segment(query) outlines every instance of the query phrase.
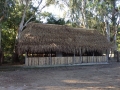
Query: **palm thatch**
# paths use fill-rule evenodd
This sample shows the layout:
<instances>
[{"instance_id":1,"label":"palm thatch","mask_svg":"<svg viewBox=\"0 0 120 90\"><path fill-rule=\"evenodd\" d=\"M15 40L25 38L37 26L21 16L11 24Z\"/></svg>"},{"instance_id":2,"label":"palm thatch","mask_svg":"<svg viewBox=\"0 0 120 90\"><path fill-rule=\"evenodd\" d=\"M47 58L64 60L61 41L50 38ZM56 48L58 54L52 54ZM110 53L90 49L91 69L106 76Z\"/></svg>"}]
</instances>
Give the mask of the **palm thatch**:
<instances>
[{"instance_id":1,"label":"palm thatch","mask_svg":"<svg viewBox=\"0 0 120 90\"><path fill-rule=\"evenodd\" d=\"M79 52L80 49L93 50L105 50L111 48L111 43L109 43L105 36L104 36L101 34L96 30L91 30L79 28L73 28L63 25L46 24L34 23L29 23L26 28L22 31L21 36L18 43L18 49L19 53L31 52L34 53L45 52L56 51L64 52L68 53L76 51L77 52Z\"/></svg>"}]
</instances>

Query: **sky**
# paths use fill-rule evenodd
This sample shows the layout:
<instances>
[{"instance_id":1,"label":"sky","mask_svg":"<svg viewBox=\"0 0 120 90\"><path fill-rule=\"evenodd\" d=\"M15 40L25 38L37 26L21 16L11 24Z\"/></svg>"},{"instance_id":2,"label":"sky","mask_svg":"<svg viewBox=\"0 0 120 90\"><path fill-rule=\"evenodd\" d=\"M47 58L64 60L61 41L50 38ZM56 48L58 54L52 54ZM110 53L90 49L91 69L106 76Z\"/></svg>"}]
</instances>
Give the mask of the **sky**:
<instances>
[{"instance_id":1,"label":"sky","mask_svg":"<svg viewBox=\"0 0 120 90\"><path fill-rule=\"evenodd\" d=\"M49 5L51 6L44 8L42 12L46 11L47 12L52 13L54 16L55 17L57 18L55 19L59 18L57 19L61 18L64 18L64 12L68 12L66 11L69 9L65 8L62 10L57 6L53 5ZM68 18L64 19L67 20L67 19ZM47 21L45 20L44 20L42 21Z\"/></svg>"},{"instance_id":2,"label":"sky","mask_svg":"<svg viewBox=\"0 0 120 90\"><path fill-rule=\"evenodd\" d=\"M42 11L42 12L46 12L44 11L52 13L56 18L64 18L64 12L67 12L68 10L68 8L67 7L63 7L65 8L61 10L58 6L52 5L48 6L50 7L45 7ZM120 5L120 0L117 0L116 2L117 6ZM43 0L42 6L44 6L45 0ZM38 4L39 3L35 3L33 4L37 6ZM44 22L46 22L46 19L41 20ZM68 18L65 19L68 20Z\"/></svg>"},{"instance_id":3,"label":"sky","mask_svg":"<svg viewBox=\"0 0 120 90\"><path fill-rule=\"evenodd\" d=\"M63 15L64 11L59 9L57 6L52 5L50 6L45 8L43 11L47 11L55 15L55 16L63 18Z\"/></svg>"},{"instance_id":4,"label":"sky","mask_svg":"<svg viewBox=\"0 0 120 90\"><path fill-rule=\"evenodd\" d=\"M48 12L53 14L55 16L53 17L60 18L64 18L64 12L67 12L68 8L66 6L65 8L61 10L58 6L52 5L48 6L50 7L46 7L41 11L44 12ZM45 2L45 0L43 0L43 3L39 6L42 6L40 8L46 4L44 4ZM38 3L34 3L35 6L38 6ZM44 22L46 22L46 19L41 20ZM68 19L67 17L66 19ZM34 1L33 0L33 2L34 2Z\"/></svg>"}]
</instances>

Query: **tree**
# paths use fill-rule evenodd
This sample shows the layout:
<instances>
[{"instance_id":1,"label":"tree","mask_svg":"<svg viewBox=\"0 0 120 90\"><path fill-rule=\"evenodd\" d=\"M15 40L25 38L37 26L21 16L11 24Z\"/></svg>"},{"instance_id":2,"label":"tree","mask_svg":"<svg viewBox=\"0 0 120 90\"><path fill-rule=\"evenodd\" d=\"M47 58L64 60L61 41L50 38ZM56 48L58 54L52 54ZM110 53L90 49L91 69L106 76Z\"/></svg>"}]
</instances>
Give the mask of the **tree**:
<instances>
[{"instance_id":1,"label":"tree","mask_svg":"<svg viewBox=\"0 0 120 90\"><path fill-rule=\"evenodd\" d=\"M13 5L14 5L12 0L7 1L9 0L0 0L0 65L2 62L2 53L1 40L1 36L2 26L2 22L4 22L7 17L8 19L9 12L11 7L12 9Z\"/></svg>"},{"instance_id":2,"label":"tree","mask_svg":"<svg viewBox=\"0 0 120 90\"><path fill-rule=\"evenodd\" d=\"M64 18L60 18L58 19L50 13L49 12L47 17L46 15L47 21L48 24L52 24L65 25L66 22L65 22ZM48 12L43 12L46 13ZM44 15L45 15L45 14L44 13Z\"/></svg>"},{"instance_id":3,"label":"tree","mask_svg":"<svg viewBox=\"0 0 120 90\"><path fill-rule=\"evenodd\" d=\"M9 17L9 18L6 18L6 21L4 23L2 23L2 32L3 34L2 34L2 46L3 46L3 50L5 50L6 55L7 53L12 53L13 49L14 48L13 60L14 59L14 61L17 61L18 60L18 54L17 54L17 50L16 47L17 47L17 42L20 36L21 32L23 31L28 22L29 23L30 21L36 21L36 15L41 14L41 12L46 6L49 6L51 4L55 3L55 0L34 0L32 1L32 0L13 0L13 1L12 0L1 0L2 2L0 2L1 5L1 8L0 8L1 12L4 10L4 12L6 11L6 13L3 14L1 13L0 16L1 18L0 19L2 21L3 19L5 19L5 17L7 15L7 17ZM35 5L33 5L36 1L37 5L35 6ZM8 5L8 7L6 7L6 5ZM2 5L5 7L2 7ZM15 39L15 36L16 36L16 39ZM11 43L11 44L8 44L8 43ZM8 3L6 4L6 2ZM3 8L2 10L1 8ZM10 15L8 16L8 14ZM8 50L10 51L8 52ZM10 1L11 1L11 4ZM8 8L8 7L10 7ZM6 42L6 41L8 41ZM14 45L14 44L16 44ZM14 46L16 46L14 47ZM7 50L7 49L9 49ZM7 2L8 1L8 2ZM5 5L5 6L4 6ZM12 5L12 6L11 6ZM4 18L3 18L4 17ZM9 34L10 34L10 35ZM12 43L11 42L12 42ZM10 55L10 54L9 54Z\"/></svg>"},{"instance_id":4,"label":"tree","mask_svg":"<svg viewBox=\"0 0 120 90\"><path fill-rule=\"evenodd\" d=\"M22 16L22 14L24 6L23 4L19 4L19 2L15 2L15 3L14 7L9 9L10 10L9 14L9 18L8 18L3 22L2 23L2 48L4 52L5 57L5 61L10 62L8 61L12 61L12 56L13 51L15 50L14 47L16 39L16 36L18 32L19 23L20 23ZM30 18L31 15L33 15L33 12L30 10L33 8L29 9L26 11L26 16L25 21ZM35 16L32 20L31 18L31 21L35 21L36 19L34 18L36 18ZM13 61L17 61L19 59L14 59Z\"/></svg>"},{"instance_id":5,"label":"tree","mask_svg":"<svg viewBox=\"0 0 120 90\"><path fill-rule=\"evenodd\" d=\"M25 5L23 5L24 7L23 11L24 9L22 16L22 18L19 25L18 30L17 38L16 39L15 52L13 58L14 56L14 60L18 60L18 55L16 47L17 49L17 42L19 39L21 35L21 33L26 26L30 21L32 19L33 19L37 11L38 14L39 13L40 15L41 12L45 7L51 5L49 4L53 4L54 0L46 0L45 4L43 6L41 5L43 1L44 0L39 0L37 1L38 3L37 7L32 6L32 11L33 13L30 17L30 18L25 21L26 17L26 13L28 8L31 6L32 2L31 0L24 0L22 3L23 4ZM21 5L21 2L20 2L21 0L19 2ZM41 7L40 8L40 6L41 6ZM38 11L39 11L40 12L38 12ZM23 3L23 2L24 2L24 3Z\"/></svg>"},{"instance_id":6,"label":"tree","mask_svg":"<svg viewBox=\"0 0 120 90\"><path fill-rule=\"evenodd\" d=\"M41 13L42 10L47 6L54 2L54 0L47 0L45 4L46 5L43 5L40 9L39 8L41 4L42 4L43 0L39 0L38 2L38 6L36 7L34 7L33 12L34 12L32 16L25 22L26 14L26 12L31 1L32 0L24 0L25 4L25 5L22 17L21 21L19 25L18 32L18 38L20 38L20 35L23 29L28 23L33 17L34 19L35 13L36 11L37 13L38 9L39 9L39 13Z\"/></svg>"}]
</instances>

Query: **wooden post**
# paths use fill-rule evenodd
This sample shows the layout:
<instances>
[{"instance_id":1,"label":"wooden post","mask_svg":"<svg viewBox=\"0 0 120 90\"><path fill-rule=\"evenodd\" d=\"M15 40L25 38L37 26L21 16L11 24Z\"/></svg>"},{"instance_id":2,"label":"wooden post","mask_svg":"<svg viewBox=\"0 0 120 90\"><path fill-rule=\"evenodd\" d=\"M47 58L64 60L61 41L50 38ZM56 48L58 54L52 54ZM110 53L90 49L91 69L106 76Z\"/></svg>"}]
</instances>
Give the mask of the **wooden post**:
<instances>
[{"instance_id":1,"label":"wooden post","mask_svg":"<svg viewBox=\"0 0 120 90\"><path fill-rule=\"evenodd\" d=\"M48 64L52 65L51 59L51 55L49 54L48 53L49 59L49 60L50 63Z\"/></svg>"},{"instance_id":2,"label":"wooden post","mask_svg":"<svg viewBox=\"0 0 120 90\"><path fill-rule=\"evenodd\" d=\"M94 51L93 53L93 63L94 61Z\"/></svg>"},{"instance_id":3,"label":"wooden post","mask_svg":"<svg viewBox=\"0 0 120 90\"><path fill-rule=\"evenodd\" d=\"M2 50L0 50L0 67L2 64ZM0 35L0 37L1 37L1 36ZM1 43L1 42L0 41L0 43ZM1 48L0 47L0 49L1 49Z\"/></svg>"},{"instance_id":4,"label":"wooden post","mask_svg":"<svg viewBox=\"0 0 120 90\"><path fill-rule=\"evenodd\" d=\"M80 63L82 63L81 52L81 48L79 49L80 57Z\"/></svg>"},{"instance_id":5,"label":"wooden post","mask_svg":"<svg viewBox=\"0 0 120 90\"><path fill-rule=\"evenodd\" d=\"M27 56L27 51L25 54L25 65L28 65Z\"/></svg>"},{"instance_id":6,"label":"wooden post","mask_svg":"<svg viewBox=\"0 0 120 90\"><path fill-rule=\"evenodd\" d=\"M108 62L109 55L108 54L108 50L106 50L106 61Z\"/></svg>"},{"instance_id":7,"label":"wooden post","mask_svg":"<svg viewBox=\"0 0 120 90\"><path fill-rule=\"evenodd\" d=\"M52 51L51 49L50 55L50 59L52 62ZM55 62L54 63L55 65Z\"/></svg>"},{"instance_id":8,"label":"wooden post","mask_svg":"<svg viewBox=\"0 0 120 90\"><path fill-rule=\"evenodd\" d=\"M73 64L75 64L75 50L74 48L74 53Z\"/></svg>"},{"instance_id":9,"label":"wooden post","mask_svg":"<svg viewBox=\"0 0 120 90\"><path fill-rule=\"evenodd\" d=\"M119 62L119 52L117 50L117 62Z\"/></svg>"}]
</instances>

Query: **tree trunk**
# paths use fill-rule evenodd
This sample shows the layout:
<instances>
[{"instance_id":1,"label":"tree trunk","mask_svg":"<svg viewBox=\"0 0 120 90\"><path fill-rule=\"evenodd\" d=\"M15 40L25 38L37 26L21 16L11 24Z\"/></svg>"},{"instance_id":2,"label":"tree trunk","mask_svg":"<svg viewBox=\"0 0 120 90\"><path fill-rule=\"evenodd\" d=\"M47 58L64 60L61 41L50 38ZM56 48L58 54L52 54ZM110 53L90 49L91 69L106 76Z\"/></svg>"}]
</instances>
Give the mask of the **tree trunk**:
<instances>
[{"instance_id":1,"label":"tree trunk","mask_svg":"<svg viewBox=\"0 0 120 90\"><path fill-rule=\"evenodd\" d=\"M14 52L12 56L13 64L15 62L19 62L19 60L17 48L18 41L20 37L22 31L24 27L24 23L26 15L26 11L28 6L29 0L26 1L26 6L25 6L23 14L22 19L19 25L18 32L18 34L17 34L15 43Z\"/></svg>"},{"instance_id":2,"label":"tree trunk","mask_svg":"<svg viewBox=\"0 0 120 90\"><path fill-rule=\"evenodd\" d=\"M82 12L83 24L84 27L87 28L87 24L86 15L86 9L85 11L86 4L86 0L82 0Z\"/></svg>"},{"instance_id":3,"label":"tree trunk","mask_svg":"<svg viewBox=\"0 0 120 90\"><path fill-rule=\"evenodd\" d=\"M117 33L116 25L115 16L115 12L116 0L114 0L112 1L113 5L113 12L112 16L113 24L114 36L114 47L116 51L117 49L117 45L116 41Z\"/></svg>"},{"instance_id":4,"label":"tree trunk","mask_svg":"<svg viewBox=\"0 0 120 90\"><path fill-rule=\"evenodd\" d=\"M0 21L0 48L2 51L1 46L1 36L2 26Z\"/></svg>"},{"instance_id":5,"label":"tree trunk","mask_svg":"<svg viewBox=\"0 0 120 90\"><path fill-rule=\"evenodd\" d=\"M15 63L20 62L18 53L16 44L15 46L15 50L13 54L12 55L12 62Z\"/></svg>"},{"instance_id":6,"label":"tree trunk","mask_svg":"<svg viewBox=\"0 0 120 90\"><path fill-rule=\"evenodd\" d=\"M0 50L0 67L2 64L2 52Z\"/></svg>"},{"instance_id":7,"label":"tree trunk","mask_svg":"<svg viewBox=\"0 0 120 90\"><path fill-rule=\"evenodd\" d=\"M2 65L2 54L1 41L1 32L2 30L1 25L1 21L0 24L0 65Z\"/></svg>"},{"instance_id":8,"label":"tree trunk","mask_svg":"<svg viewBox=\"0 0 120 90\"><path fill-rule=\"evenodd\" d=\"M106 33L108 41L110 42L110 28L109 23L107 18L107 14L105 17L105 21Z\"/></svg>"}]
</instances>

